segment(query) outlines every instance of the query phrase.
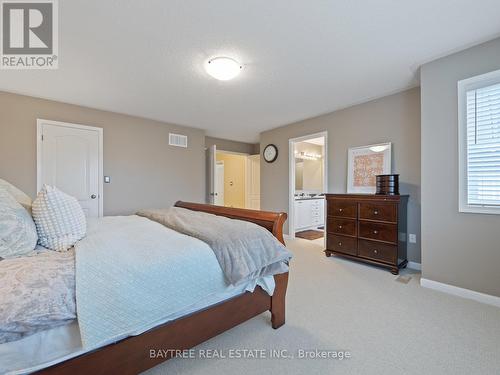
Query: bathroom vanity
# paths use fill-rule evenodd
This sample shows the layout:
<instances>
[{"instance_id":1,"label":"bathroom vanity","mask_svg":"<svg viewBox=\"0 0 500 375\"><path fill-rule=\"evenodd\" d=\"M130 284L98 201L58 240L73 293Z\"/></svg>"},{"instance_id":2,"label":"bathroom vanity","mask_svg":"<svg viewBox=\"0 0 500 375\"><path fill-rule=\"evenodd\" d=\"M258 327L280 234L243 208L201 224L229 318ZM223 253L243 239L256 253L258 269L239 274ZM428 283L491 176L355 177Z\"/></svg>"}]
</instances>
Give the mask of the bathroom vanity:
<instances>
[{"instance_id":1,"label":"bathroom vanity","mask_svg":"<svg viewBox=\"0 0 500 375\"><path fill-rule=\"evenodd\" d=\"M300 197L301 196L295 198L294 206L294 214L295 230L299 231L311 229L316 229L319 227L323 227L325 223L325 201L323 196L318 196L312 197L306 196Z\"/></svg>"}]
</instances>

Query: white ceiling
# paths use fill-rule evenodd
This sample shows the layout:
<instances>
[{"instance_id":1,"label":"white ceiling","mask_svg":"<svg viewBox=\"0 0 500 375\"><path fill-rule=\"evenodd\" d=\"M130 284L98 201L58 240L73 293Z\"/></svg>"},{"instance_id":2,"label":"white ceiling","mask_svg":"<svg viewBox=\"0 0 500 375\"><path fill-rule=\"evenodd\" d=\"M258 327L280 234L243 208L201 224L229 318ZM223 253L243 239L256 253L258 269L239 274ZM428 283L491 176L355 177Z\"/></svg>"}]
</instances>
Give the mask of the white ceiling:
<instances>
[{"instance_id":1,"label":"white ceiling","mask_svg":"<svg viewBox=\"0 0 500 375\"><path fill-rule=\"evenodd\" d=\"M376 0L333 0L329 1L281 0L258 0L246 1L224 0L105 0L59 0L60 39L58 71L0 71L0 90L14 92L206 129L208 135L249 142L257 141L259 132L395 92L418 84L418 68L422 63L500 35L500 0ZM244 71L233 81L219 82L207 75L203 69L204 61L219 55L233 57L245 65Z\"/></svg>"}]
</instances>

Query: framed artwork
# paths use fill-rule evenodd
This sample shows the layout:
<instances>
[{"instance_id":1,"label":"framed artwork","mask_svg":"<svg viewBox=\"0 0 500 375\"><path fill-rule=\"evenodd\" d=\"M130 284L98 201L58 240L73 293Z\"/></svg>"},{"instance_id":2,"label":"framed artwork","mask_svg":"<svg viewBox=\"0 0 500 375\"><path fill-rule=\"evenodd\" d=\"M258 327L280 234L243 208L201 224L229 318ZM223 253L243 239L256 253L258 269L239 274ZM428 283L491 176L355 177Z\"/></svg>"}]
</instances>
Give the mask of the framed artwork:
<instances>
[{"instance_id":1,"label":"framed artwork","mask_svg":"<svg viewBox=\"0 0 500 375\"><path fill-rule=\"evenodd\" d=\"M358 147L349 148L348 153L348 174L347 193L363 193L372 194L376 192L376 175L387 174L391 174L391 142Z\"/></svg>"}]
</instances>

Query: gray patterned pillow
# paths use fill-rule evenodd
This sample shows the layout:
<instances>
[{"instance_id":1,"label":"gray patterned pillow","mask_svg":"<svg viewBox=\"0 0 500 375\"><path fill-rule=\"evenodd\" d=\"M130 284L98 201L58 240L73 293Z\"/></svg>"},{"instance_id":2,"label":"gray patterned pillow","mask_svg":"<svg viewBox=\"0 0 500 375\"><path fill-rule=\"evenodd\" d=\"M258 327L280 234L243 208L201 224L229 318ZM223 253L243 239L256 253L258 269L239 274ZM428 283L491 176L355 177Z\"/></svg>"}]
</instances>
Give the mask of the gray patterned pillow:
<instances>
[{"instance_id":1,"label":"gray patterned pillow","mask_svg":"<svg viewBox=\"0 0 500 375\"><path fill-rule=\"evenodd\" d=\"M5 188L0 186L0 258L11 258L25 255L33 251L36 246L37 240L37 232L32 218L26 209L18 203L15 199Z\"/></svg>"},{"instance_id":2,"label":"gray patterned pillow","mask_svg":"<svg viewBox=\"0 0 500 375\"><path fill-rule=\"evenodd\" d=\"M9 194L13 196L16 201L22 205L30 214L31 216L31 210L32 200L29 196L19 189L5 180L1 179L0 180L0 187L3 187Z\"/></svg>"},{"instance_id":3,"label":"gray patterned pillow","mask_svg":"<svg viewBox=\"0 0 500 375\"><path fill-rule=\"evenodd\" d=\"M32 208L33 216L36 226L40 245L56 251L65 251L72 247L75 243L86 235L86 220L85 215L78 201L73 197L51 186L45 185L38 194L37 198L33 201Z\"/></svg>"}]
</instances>

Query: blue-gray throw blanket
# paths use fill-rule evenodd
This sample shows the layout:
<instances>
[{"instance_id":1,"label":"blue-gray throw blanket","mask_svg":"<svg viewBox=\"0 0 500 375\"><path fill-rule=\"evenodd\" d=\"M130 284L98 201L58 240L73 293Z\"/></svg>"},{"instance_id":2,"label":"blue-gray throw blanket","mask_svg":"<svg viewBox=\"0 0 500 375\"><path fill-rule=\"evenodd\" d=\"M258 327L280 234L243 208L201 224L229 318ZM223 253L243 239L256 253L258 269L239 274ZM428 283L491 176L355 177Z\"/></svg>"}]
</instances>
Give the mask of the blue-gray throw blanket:
<instances>
[{"instance_id":1,"label":"blue-gray throw blanket","mask_svg":"<svg viewBox=\"0 0 500 375\"><path fill-rule=\"evenodd\" d=\"M165 209L140 210L137 214L148 218L176 231L199 239L208 244L213 251L228 281L234 285L260 277L283 273L288 271L287 263L293 255L268 230L256 224L250 222L232 219L225 217L177 207L172 207Z\"/></svg>"}]
</instances>

